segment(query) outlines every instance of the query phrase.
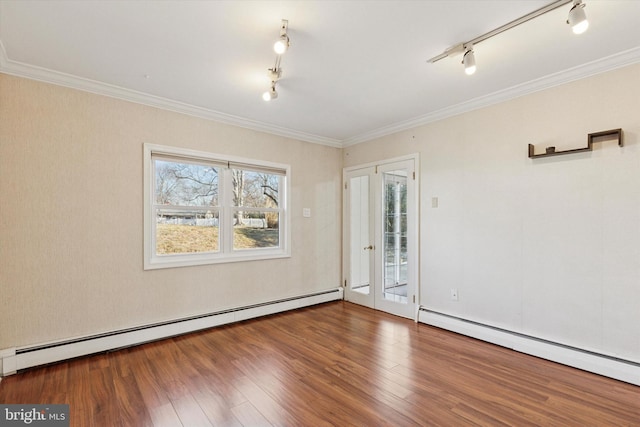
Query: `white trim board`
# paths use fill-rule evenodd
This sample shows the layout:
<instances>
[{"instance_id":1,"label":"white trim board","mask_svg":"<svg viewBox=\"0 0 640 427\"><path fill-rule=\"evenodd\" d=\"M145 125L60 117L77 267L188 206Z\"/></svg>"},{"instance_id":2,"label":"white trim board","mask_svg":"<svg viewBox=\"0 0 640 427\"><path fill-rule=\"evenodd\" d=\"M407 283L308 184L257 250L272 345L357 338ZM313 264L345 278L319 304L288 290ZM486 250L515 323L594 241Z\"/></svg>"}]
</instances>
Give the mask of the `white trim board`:
<instances>
[{"instance_id":1,"label":"white trim board","mask_svg":"<svg viewBox=\"0 0 640 427\"><path fill-rule=\"evenodd\" d=\"M341 141L341 146L344 148L377 139L388 135L415 128L486 107L504 102L561 85L634 64L640 62L640 46L619 53L533 80L475 98L467 101L449 106L423 115L366 132Z\"/></svg>"},{"instance_id":2,"label":"white trim board","mask_svg":"<svg viewBox=\"0 0 640 427\"><path fill-rule=\"evenodd\" d=\"M536 338L497 328L426 309L422 306L418 312L418 321L433 326L485 341L520 352L618 380L640 386L640 363L629 361Z\"/></svg>"},{"instance_id":3,"label":"white trim board","mask_svg":"<svg viewBox=\"0 0 640 427\"><path fill-rule=\"evenodd\" d=\"M340 141L332 138L312 134L221 112L158 96L53 70L9 59L0 39L0 72L7 74L74 89L140 104L195 117L289 138L334 147L341 147Z\"/></svg>"},{"instance_id":4,"label":"white trim board","mask_svg":"<svg viewBox=\"0 0 640 427\"><path fill-rule=\"evenodd\" d=\"M0 350L0 375L5 376L14 374L20 370L78 357L141 344L218 326L305 307L331 301L343 299L343 287L320 292L273 301L182 319L95 335L68 340L27 347L11 348Z\"/></svg>"},{"instance_id":5,"label":"white trim board","mask_svg":"<svg viewBox=\"0 0 640 427\"><path fill-rule=\"evenodd\" d=\"M64 73L9 59L0 39L0 72L7 74L70 88L97 94L218 122L307 142L338 148L344 148L417 127L523 96L532 93L640 62L640 46L600 59L492 93L461 103L449 106L433 112L362 133L342 140L303 132L216 111L170 99Z\"/></svg>"}]
</instances>

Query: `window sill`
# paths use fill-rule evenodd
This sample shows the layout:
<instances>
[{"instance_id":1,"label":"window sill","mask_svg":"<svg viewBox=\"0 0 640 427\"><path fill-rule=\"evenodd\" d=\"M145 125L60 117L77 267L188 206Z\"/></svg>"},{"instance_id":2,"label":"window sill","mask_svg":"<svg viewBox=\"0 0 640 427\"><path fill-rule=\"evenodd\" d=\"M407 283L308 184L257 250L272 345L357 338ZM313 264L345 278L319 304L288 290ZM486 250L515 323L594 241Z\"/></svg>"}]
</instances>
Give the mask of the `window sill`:
<instances>
[{"instance_id":1,"label":"window sill","mask_svg":"<svg viewBox=\"0 0 640 427\"><path fill-rule=\"evenodd\" d=\"M278 250L266 252L256 251L249 251L223 255L225 256L207 254L197 255L192 254L184 255L176 255L158 256L154 257L150 260L145 260L144 270L149 270L184 267L237 262L253 261L286 258L290 258L291 254L287 252Z\"/></svg>"}]
</instances>

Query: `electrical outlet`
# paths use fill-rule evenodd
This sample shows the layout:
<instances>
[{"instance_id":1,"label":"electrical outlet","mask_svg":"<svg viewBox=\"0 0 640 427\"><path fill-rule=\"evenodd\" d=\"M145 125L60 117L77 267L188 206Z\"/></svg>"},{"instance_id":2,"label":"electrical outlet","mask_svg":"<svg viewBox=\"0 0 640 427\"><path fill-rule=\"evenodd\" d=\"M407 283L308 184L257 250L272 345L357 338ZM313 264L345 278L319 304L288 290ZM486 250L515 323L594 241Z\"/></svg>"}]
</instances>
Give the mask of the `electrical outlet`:
<instances>
[{"instance_id":1,"label":"electrical outlet","mask_svg":"<svg viewBox=\"0 0 640 427\"><path fill-rule=\"evenodd\" d=\"M454 301L458 301L458 290L454 288L452 288L451 291L451 300Z\"/></svg>"}]
</instances>

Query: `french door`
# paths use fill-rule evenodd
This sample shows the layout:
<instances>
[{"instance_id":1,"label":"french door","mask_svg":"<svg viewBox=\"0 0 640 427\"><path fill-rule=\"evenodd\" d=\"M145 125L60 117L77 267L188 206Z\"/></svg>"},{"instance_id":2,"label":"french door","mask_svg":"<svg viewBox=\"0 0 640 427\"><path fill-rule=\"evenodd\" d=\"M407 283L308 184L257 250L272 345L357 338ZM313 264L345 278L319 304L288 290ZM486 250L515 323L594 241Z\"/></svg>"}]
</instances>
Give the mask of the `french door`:
<instances>
[{"instance_id":1,"label":"french door","mask_svg":"<svg viewBox=\"0 0 640 427\"><path fill-rule=\"evenodd\" d=\"M344 257L345 299L356 303L404 317L414 318L416 310L418 271L417 187L415 177L415 158L410 158L345 169L344 175Z\"/></svg>"}]
</instances>

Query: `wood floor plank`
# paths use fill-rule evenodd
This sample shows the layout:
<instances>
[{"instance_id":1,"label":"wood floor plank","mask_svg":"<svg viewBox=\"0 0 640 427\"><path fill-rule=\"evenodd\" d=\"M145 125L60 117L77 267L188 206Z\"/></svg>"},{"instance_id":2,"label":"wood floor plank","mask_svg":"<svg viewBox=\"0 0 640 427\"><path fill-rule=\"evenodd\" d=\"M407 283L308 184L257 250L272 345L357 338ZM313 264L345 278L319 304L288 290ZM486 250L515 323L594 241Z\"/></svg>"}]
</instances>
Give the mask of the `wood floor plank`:
<instances>
[{"instance_id":1,"label":"wood floor plank","mask_svg":"<svg viewBox=\"0 0 640 427\"><path fill-rule=\"evenodd\" d=\"M297 425L296 419L293 413L287 412L282 406L251 379L245 376L237 378L238 388L248 399L254 408L256 408L269 423L273 425Z\"/></svg>"},{"instance_id":2,"label":"wood floor plank","mask_svg":"<svg viewBox=\"0 0 640 427\"><path fill-rule=\"evenodd\" d=\"M66 363L58 363L60 364L51 365L43 368L43 374L46 379L47 386L41 388L41 394L38 396L37 401L42 402L47 402L51 404L65 404L68 400L67 393L64 391L68 389L68 374L69 370Z\"/></svg>"},{"instance_id":3,"label":"wood floor plank","mask_svg":"<svg viewBox=\"0 0 640 427\"><path fill-rule=\"evenodd\" d=\"M273 425L262 415L260 411L253 406L249 401L248 401L232 408L234 414L240 423L244 426L260 426L265 427Z\"/></svg>"},{"instance_id":4,"label":"wood floor plank","mask_svg":"<svg viewBox=\"0 0 640 427\"><path fill-rule=\"evenodd\" d=\"M225 399L225 391L216 387L215 381L208 376L203 376L198 382L194 384L193 396L204 413L214 426L235 427L243 426L234 415L232 409L242 403L248 402L244 397L241 403L230 403L236 401Z\"/></svg>"},{"instance_id":5,"label":"wood floor plank","mask_svg":"<svg viewBox=\"0 0 640 427\"><path fill-rule=\"evenodd\" d=\"M293 425L311 425L320 427L326 425L332 425L324 415L315 410L314 405L319 395L315 390L300 382L301 377L278 357L265 356L261 362L256 364L246 360L238 360L237 362L248 378L258 387L283 411L293 417ZM291 390L297 390L293 399ZM255 407L260 408L258 404L254 403ZM247 394L252 402L251 394ZM263 374L268 371L268 375Z\"/></svg>"},{"instance_id":6,"label":"wood floor plank","mask_svg":"<svg viewBox=\"0 0 640 427\"><path fill-rule=\"evenodd\" d=\"M115 402L114 408L118 421L118 425L125 426L139 426L143 427L152 425L152 419L138 389L135 380L131 377L114 378Z\"/></svg>"},{"instance_id":7,"label":"wood floor plank","mask_svg":"<svg viewBox=\"0 0 640 427\"><path fill-rule=\"evenodd\" d=\"M209 427L213 425L198 403L192 395L185 395L172 402L175 410L183 425L188 426L192 426Z\"/></svg>"},{"instance_id":8,"label":"wood floor plank","mask_svg":"<svg viewBox=\"0 0 640 427\"><path fill-rule=\"evenodd\" d=\"M179 427L183 426L181 421L172 404L167 402L166 404L156 407L151 410L151 416L154 427Z\"/></svg>"},{"instance_id":9,"label":"wood floor plank","mask_svg":"<svg viewBox=\"0 0 640 427\"><path fill-rule=\"evenodd\" d=\"M69 403L72 426L230 426L446 426L640 426L640 387L613 380L428 326L345 302L333 302L225 326L112 352L33 369L4 378L0 383L0 403Z\"/></svg>"},{"instance_id":10,"label":"wood floor plank","mask_svg":"<svg viewBox=\"0 0 640 427\"><path fill-rule=\"evenodd\" d=\"M154 409L160 407L170 404L170 400L162 387L163 387L152 366L155 361L147 358L146 353L136 353L135 370L134 378L142 399L150 415Z\"/></svg>"}]
</instances>

